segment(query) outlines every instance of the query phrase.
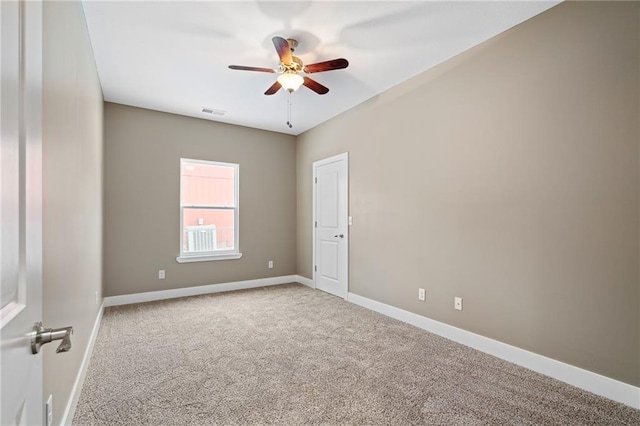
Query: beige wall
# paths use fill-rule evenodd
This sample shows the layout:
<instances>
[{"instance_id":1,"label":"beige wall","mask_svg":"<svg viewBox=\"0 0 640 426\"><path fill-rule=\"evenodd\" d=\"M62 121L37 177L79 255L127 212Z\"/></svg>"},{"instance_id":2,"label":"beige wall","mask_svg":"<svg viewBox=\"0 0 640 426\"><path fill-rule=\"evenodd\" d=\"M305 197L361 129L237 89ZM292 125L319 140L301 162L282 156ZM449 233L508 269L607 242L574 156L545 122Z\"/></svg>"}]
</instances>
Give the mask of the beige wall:
<instances>
[{"instance_id":1,"label":"beige wall","mask_svg":"<svg viewBox=\"0 0 640 426\"><path fill-rule=\"evenodd\" d=\"M74 326L73 347L69 353L55 354L56 342L44 347L44 398L53 393L54 407L54 424L59 424L70 396L99 308L96 298L101 302L102 271L103 100L81 4L77 1L52 2L45 0L43 12L44 24L43 95L43 320L46 327Z\"/></svg>"},{"instance_id":2,"label":"beige wall","mask_svg":"<svg viewBox=\"0 0 640 426\"><path fill-rule=\"evenodd\" d=\"M295 137L287 135L114 104L105 103L105 295L110 296L296 274L296 202ZM187 158L240 163L240 250L243 254L242 259L177 264L180 236L179 211L179 163L181 157ZM166 269L166 279L158 280L158 269ZM268 260L274 260L274 269L267 269Z\"/></svg>"},{"instance_id":3,"label":"beige wall","mask_svg":"<svg viewBox=\"0 0 640 426\"><path fill-rule=\"evenodd\" d=\"M312 162L348 150L350 161L350 213L355 221L350 230L350 291L403 309L638 386L640 382L639 207L639 3L564 3L298 137L297 165L298 243L297 272L311 278ZM453 296L464 297L464 311L453 310ZM427 302L417 301L417 288L426 287Z\"/></svg>"}]
</instances>

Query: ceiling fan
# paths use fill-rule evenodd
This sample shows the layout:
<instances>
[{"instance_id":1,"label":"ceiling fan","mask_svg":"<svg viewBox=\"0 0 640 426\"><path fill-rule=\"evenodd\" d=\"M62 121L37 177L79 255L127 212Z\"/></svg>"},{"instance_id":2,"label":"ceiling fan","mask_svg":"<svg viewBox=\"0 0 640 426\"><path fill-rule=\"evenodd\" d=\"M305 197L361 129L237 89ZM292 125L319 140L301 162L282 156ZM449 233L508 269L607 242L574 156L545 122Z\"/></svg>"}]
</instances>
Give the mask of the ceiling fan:
<instances>
[{"instance_id":1,"label":"ceiling fan","mask_svg":"<svg viewBox=\"0 0 640 426\"><path fill-rule=\"evenodd\" d=\"M273 95L281 88L283 88L291 93L303 85L321 95L328 93L329 89L323 85L308 77L299 75L301 71L308 74L347 68L349 64L347 60L342 58L326 61L305 66L301 60L292 54L299 43L293 39L285 39L276 35L272 40L281 62L278 69L233 65L228 67L235 70L254 71L270 73L280 73L275 83L265 91L265 95Z\"/></svg>"}]
</instances>

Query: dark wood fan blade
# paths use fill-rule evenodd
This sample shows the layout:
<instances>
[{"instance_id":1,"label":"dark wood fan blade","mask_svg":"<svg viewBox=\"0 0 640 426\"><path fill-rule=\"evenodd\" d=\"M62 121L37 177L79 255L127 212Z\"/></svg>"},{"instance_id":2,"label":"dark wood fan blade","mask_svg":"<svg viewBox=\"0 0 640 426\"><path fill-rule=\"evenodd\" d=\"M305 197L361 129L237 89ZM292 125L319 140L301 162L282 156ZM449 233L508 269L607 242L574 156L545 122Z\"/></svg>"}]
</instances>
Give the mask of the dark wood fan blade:
<instances>
[{"instance_id":1,"label":"dark wood fan blade","mask_svg":"<svg viewBox=\"0 0 640 426\"><path fill-rule=\"evenodd\" d=\"M343 58L336 59L308 65L303 68L304 73L314 73L327 71L347 68L349 64L347 60Z\"/></svg>"},{"instance_id":2,"label":"dark wood fan blade","mask_svg":"<svg viewBox=\"0 0 640 426\"><path fill-rule=\"evenodd\" d=\"M230 65L229 68L235 70L254 71L271 73L275 73L277 71L276 70L269 68L263 68L246 66L232 65Z\"/></svg>"},{"instance_id":3,"label":"dark wood fan blade","mask_svg":"<svg viewBox=\"0 0 640 426\"><path fill-rule=\"evenodd\" d=\"M291 64L292 60L291 50L289 44L287 40L281 37L276 36L272 38L276 50L282 63L287 66Z\"/></svg>"},{"instance_id":4,"label":"dark wood fan blade","mask_svg":"<svg viewBox=\"0 0 640 426\"><path fill-rule=\"evenodd\" d=\"M329 92L329 89L321 84L307 77L304 77L303 85L309 88L315 92L321 95L323 95Z\"/></svg>"},{"instance_id":5,"label":"dark wood fan blade","mask_svg":"<svg viewBox=\"0 0 640 426\"><path fill-rule=\"evenodd\" d=\"M267 95L272 95L276 93L281 87L281 85L277 80L272 86L267 89L264 94Z\"/></svg>"}]
</instances>

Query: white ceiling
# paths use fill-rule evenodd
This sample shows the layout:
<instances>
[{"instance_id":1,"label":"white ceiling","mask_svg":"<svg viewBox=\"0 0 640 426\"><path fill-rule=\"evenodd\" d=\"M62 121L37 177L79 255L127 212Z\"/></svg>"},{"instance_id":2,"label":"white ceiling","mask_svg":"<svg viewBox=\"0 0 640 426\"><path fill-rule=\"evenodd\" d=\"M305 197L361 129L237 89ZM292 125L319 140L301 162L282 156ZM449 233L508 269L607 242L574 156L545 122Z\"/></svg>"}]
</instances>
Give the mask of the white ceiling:
<instances>
[{"instance_id":1,"label":"white ceiling","mask_svg":"<svg viewBox=\"0 0 640 426\"><path fill-rule=\"evenodd\" d=\"M297 135L430 68L554 6L559 1L448 1L444 2L316 1L272 2L255 1L231 2L207 1L106 1L84 0L83 5L105 100L128 105ZM343 57L351 62L347 69L312 74L312 78L329 88L330 93L320 96L303 86L291 95L282 90L272 96L262 94L275 81L277 74L229 70L228 64L277 68L279 60L271 40L276 35L299 40L295 54L307 64ZM223 117L201 113L202 106L227 112ZM286 126L288 97L292 103L292 129Z\"/></svg>"}]
</instances>

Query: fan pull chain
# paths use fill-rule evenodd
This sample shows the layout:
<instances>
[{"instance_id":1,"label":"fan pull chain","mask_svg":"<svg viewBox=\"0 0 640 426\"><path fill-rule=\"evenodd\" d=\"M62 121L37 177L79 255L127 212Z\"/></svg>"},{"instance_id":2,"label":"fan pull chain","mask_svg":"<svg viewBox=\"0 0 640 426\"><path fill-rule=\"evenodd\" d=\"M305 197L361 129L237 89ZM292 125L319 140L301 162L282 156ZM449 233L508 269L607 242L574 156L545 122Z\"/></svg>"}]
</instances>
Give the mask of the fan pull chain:
<instances>
[{"instance_id":1,"label":"fan pull chain","mask_svg":"<svg viewBox=\"0 0 640 426\"><path fill-rule=\"evenodd\" d=\"M287 99L287 121L286 123L289 128L291 128L293 127L292 122L292 108L291 97L291 93L289 93L289 95Z\"/></svg>"}]
</instances>

